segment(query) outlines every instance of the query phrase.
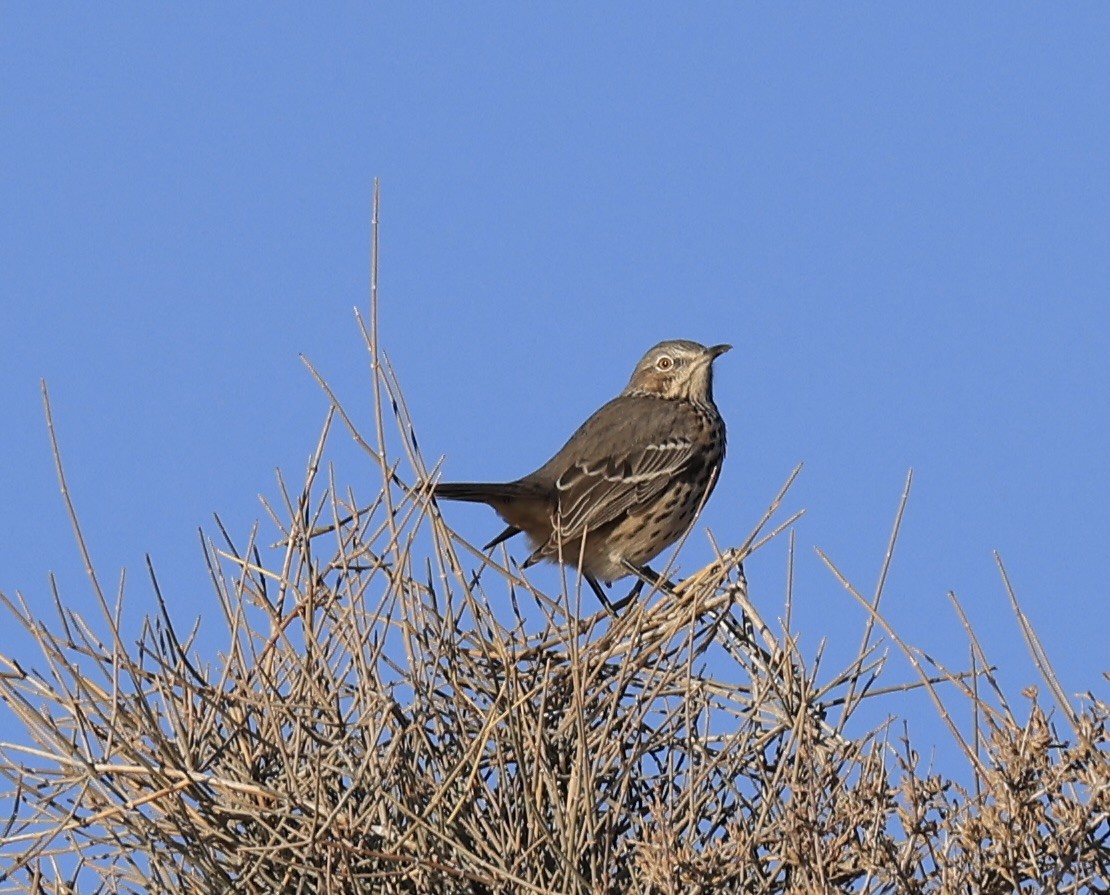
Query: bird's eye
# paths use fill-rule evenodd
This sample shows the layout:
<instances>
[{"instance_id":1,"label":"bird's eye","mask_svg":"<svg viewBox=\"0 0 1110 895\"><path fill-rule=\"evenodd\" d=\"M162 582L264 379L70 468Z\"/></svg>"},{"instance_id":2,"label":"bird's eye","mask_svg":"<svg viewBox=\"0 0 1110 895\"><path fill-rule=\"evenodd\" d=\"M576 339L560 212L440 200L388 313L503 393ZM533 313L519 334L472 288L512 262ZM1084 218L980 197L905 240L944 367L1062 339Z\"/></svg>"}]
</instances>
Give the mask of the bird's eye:
<instances>
[{"instance_id":1,"label":"bird's eye","mask_svg":"<svg viewBox=\"0 0 1110 895\"><path fill-rule=\"evenodd\" d=\"M664 371L670 370L674 365L674 359L668 355L662 355L656 362L657 370Z\"/></svg>"}]
</instances>

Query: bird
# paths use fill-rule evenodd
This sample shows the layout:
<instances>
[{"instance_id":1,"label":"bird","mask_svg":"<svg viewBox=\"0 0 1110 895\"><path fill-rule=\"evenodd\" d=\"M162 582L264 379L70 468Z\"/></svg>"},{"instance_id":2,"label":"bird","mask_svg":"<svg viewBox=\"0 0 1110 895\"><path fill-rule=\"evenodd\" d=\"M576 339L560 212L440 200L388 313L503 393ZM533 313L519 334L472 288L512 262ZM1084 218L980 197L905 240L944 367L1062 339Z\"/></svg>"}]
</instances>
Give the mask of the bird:
<instances>
[{"instance_id":1,"label":"bird","mask_svg":"<svg viewBox=\"0 0 1110 895\"><path fill-rule=\"evenodd\" d=\"M687 533L716 485L726 448L726 426L713 400L713 363L732 346L723 343L707 347L693 340L665 340L650 348L637 363L626 387L585 421L554 456L535 471L514 481L438 483L432 487L435 498L488 504L508 526L482 549L488 550L523 531L532 547L522 569L547 559L578 569L606 608L613 608L601 586L633 574L640 579L625 602L635 596L646 581L659 581L648 563Z\"/></svg>"}]
</instances>

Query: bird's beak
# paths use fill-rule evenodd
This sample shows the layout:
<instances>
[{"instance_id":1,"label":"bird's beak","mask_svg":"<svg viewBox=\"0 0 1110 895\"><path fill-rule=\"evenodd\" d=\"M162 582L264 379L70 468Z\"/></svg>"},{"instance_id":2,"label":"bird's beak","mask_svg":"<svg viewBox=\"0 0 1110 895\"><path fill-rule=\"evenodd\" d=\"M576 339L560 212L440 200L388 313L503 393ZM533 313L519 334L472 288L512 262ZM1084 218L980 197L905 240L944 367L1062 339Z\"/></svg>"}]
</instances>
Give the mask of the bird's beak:
<instances>
[{"instance_id":1,"label":"bird's beak","mask_svg":"<svg viewBox=\"0 0 1110 895\"><path fill-rule=\"evenodd\" d=\"M719 344L709 348L708 353L712 361L732 349L732 346L728 344Z\"/></svg>"}]
</instances>

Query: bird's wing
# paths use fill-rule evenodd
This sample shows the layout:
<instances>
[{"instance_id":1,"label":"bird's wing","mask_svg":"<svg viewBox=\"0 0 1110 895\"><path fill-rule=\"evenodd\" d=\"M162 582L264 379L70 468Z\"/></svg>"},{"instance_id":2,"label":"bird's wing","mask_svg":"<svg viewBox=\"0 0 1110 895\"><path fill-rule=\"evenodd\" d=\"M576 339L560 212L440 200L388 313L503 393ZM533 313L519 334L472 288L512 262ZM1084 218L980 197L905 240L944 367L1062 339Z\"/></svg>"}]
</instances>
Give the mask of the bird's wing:
<instances>
[{"instance_id":1,"label":"bird's wing","mask_svg":"<svg viewBox=\"0 0 1110 895\"><path fill-rule=\"evenodd\" d=\"M581 535L585 529L595 530L625 513L650 504L657 493L667 486L691 461L694 445L688 440L677 438L659 444L646 446L633 455L608 457L599 462L577 461L556 482L559 497L557 525L563 540L571 540Z\"/></svg>"},{"instance_id":2,"label":"bird's wing","mask_svg":"<svg viewBox=\"0 0 1110 895\"><path fill-rule=\"evenodd\" d=\"M623 403L606 405L586 423L549 465L561 467L555 482L558 509L555 525L561 538L565 541L580 537L584 531L597 529L625 513L650 504L656 495L698 458L699 450L694 441L682 433L689 431L683 410L669 402L653 402L649 413L636 413L625 398Z\"/></svg>"}]
</instances>

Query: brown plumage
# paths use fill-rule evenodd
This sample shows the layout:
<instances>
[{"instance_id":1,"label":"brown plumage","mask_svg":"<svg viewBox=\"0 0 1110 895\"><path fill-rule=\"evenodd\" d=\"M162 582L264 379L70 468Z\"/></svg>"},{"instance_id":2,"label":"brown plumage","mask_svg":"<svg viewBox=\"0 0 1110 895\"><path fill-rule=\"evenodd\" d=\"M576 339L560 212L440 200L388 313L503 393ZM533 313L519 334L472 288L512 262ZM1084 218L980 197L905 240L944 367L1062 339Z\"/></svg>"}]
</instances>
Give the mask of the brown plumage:
<instances>
[{"instance_id":1,"label":"brown plumage","mask_svg":"<svg viewBox=\"0 0 1110 895\"><path fill-rule=\"evenodd\" d=\"M610 582L640 569L686 533L715 485L725 451L725 426L712 398L712 364L730 345L705 346L685 339L661 342L643 355L623 392L594 413L547 463L529 475L508 483L442 483L433 488L438 498L488 503L509 525L484 549L488 549L523 530L533 549L524 566L547 559L578 567L603 600L598 580Z\"/></svg>"}]
</instances>

